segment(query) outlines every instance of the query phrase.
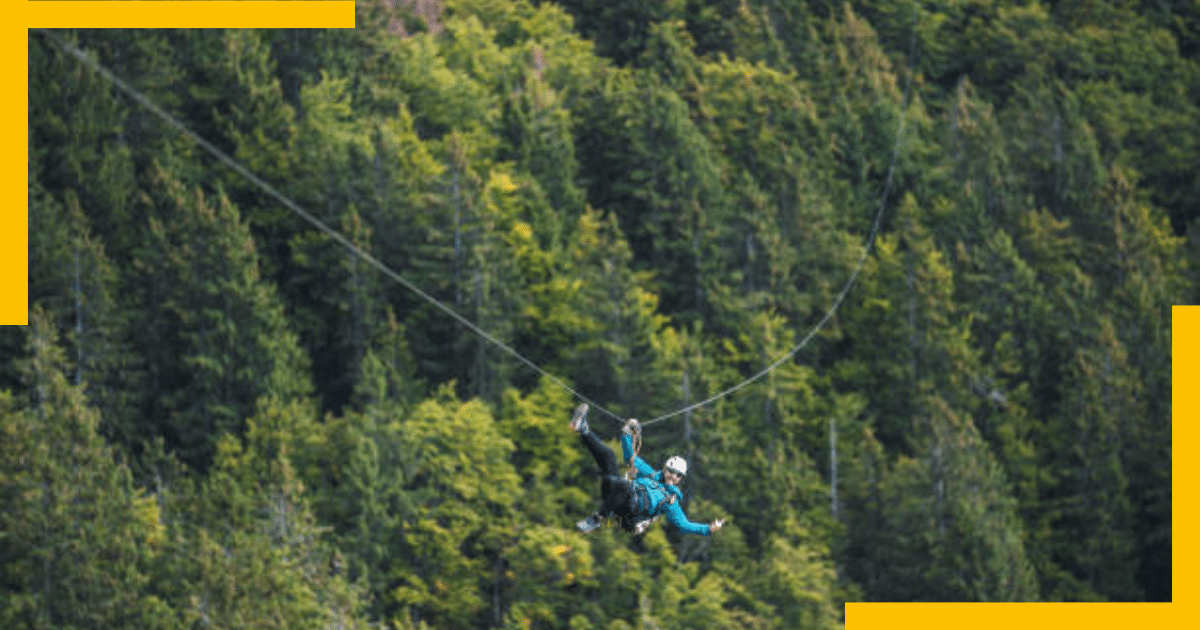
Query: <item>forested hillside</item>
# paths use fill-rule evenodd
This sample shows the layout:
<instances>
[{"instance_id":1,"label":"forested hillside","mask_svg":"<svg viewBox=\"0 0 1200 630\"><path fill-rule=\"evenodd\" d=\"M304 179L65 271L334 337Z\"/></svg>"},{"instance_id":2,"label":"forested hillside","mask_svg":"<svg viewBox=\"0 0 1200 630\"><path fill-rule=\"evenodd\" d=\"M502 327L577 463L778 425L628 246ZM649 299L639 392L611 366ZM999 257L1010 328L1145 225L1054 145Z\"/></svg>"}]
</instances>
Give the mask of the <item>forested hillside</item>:
<instances>
[{"instance_id":1,"label":"forested hillside","mask_svg":"<svg viewBox=\"0 0 1200 630\"><path fill-rule=\"evenodd\" d=\"M1171 304L1196 302L1200 225L1200 6L1193 2L982 0L835 2L824 0L360 0L355 30L34 31L29 32L29 326L0 328L0 628L663 628L840 628L845 601L1163 601L1171 599ZM595 464L566 425L579 393L613 414L652 420L739 385L800 345L778 368L724 397L646 426L642 455L657 468L673 453L689 460L684 509L693 521L730 520L714 537L683 536L662 522L638 538L610 526L585 536L574 528L599 502ZM67 52L54 38L77 47L352 244L552 376L544 376L320 230ZM619 422L595 409L591 426L614 446Z\"/></svg>"}]
</instances>

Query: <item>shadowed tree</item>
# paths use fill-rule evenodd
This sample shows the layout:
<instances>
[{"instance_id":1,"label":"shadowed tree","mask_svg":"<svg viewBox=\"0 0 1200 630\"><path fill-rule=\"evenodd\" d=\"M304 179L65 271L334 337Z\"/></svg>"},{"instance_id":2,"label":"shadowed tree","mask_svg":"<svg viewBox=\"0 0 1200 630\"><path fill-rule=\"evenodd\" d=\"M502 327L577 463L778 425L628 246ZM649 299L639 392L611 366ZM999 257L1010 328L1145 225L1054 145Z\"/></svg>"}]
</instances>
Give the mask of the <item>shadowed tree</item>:
<instances>
[{"instance_id":1,"label":"shadowed tree","mask_svg":"<svg viewBox=\"0 0 1200 630\"><path fill-rule=\"evenodd\" d=\"M156 501L135 486L129 470L100 435L100 415L87 401L84 384L72 384L68 375L72 369L58 343L58 336L49 314L36 306L29 316L27 359L21 362L24 388L20 399L7 392L0 393L0 430L5 436L5 446L0 453L0 587L0 624L15 628L101 627L110 628L172 628L172 606L152 593L154 560L162 550L164 531Z\"/></svg>"},{"instance_id":2,"label":"shadowed tree","mask_svg":"<svg viewBox=\"0 0 1200 630\"><path fill-rule=\"evenodd\" d=\"M237 211L222 194L211 201L199 190L190 188L160 168L154 210L161 218L150 219L145 246L133 264L133 276L141 281L139 348L147 360L148 386L143 395L143 417L156 419L149 432L168 436L168 443L189 466L203 470L210 460L217 440L223 433L240 433L257 400L268 393L288 401L310 394L307 359L289 325L274 287L260 277L257 252L250 232Z\"/></svg>"}]
</instances>

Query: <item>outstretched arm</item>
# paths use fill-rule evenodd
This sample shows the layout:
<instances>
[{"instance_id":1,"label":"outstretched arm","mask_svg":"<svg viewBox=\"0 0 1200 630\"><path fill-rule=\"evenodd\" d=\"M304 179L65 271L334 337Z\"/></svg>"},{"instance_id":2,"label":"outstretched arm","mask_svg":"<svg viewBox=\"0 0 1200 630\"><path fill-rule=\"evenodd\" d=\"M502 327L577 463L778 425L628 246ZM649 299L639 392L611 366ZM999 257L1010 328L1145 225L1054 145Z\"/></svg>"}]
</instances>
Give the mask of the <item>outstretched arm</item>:
<instances>
[{"instance_id":1,"label":"outstretched arm","mask_svg":"<svg viewBox=\"0 0 1200 630\"><path fill-rule=\"evenodd\" d=\"M719 529L720 525L716 524L712 525L692 522L688 519L677 501L672 503L667 507L666 514L668 521L683 533L710 536L715 529Z\"/></svg>"}]
</instances>

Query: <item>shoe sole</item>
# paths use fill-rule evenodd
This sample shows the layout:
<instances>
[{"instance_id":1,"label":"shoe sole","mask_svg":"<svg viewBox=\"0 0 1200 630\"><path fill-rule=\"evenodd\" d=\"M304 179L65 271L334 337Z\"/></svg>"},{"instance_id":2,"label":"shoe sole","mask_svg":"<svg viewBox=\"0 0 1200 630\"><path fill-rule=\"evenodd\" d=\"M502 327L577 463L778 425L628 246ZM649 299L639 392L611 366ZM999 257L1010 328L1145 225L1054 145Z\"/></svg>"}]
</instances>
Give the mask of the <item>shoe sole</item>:
<instances>
[{"instance_id":1,"label":"shoe sole","mask_svg":"<svg viewBox=\"0 0 1200 630\"><path fill-rule=\"evenodd\" d=\"M572 431L578 432L589 408L587 404L583 403L576 408L569 426Z\"/></svg>"},{"instance_id":2,"label":"shoe sole","mask_svg":"<svg viewBox=\"0 0 1200 630\"><path fill-rule=\"evenodd\" d=\"M581 521L576 525L581 533L590 533L599 529L603 524L602 522L597 524L593 526L586 521Z\"/></svg>"}]
</instances>

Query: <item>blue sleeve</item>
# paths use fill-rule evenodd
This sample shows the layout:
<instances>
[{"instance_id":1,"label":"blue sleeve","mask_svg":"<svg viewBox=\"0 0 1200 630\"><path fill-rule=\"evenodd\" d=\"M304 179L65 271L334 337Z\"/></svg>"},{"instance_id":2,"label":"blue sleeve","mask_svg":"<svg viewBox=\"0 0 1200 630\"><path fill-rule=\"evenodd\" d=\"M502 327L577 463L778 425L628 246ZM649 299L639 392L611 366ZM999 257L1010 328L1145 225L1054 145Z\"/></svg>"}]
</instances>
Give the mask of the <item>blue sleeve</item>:
<instances>
[{"instance_id":1,"label":"blue sleeve","mask_svg":"<svg viewBox=\"0 0 1200 630\"><path fill-rule=\"evenodd\" d=\"M691 522L684 513L677 500L667 507L666 514L668 521L683 533L707 536L711 536L711 529L709 525Z\"/></svg>"},{"instance_id":2,"label":"blue sleeve","mask_svg":"<svg viewBox=\"0 0 1200 630\"><path fill-rule=\"evenodd\" d=\"M632 435L621 433L622 454L623 452L622 464L627 463L633 454L632 443ZM657 472L639 456L634 459L634 464L639 472L639 476L652 476Z\"/></svg>"}]
</instances>

